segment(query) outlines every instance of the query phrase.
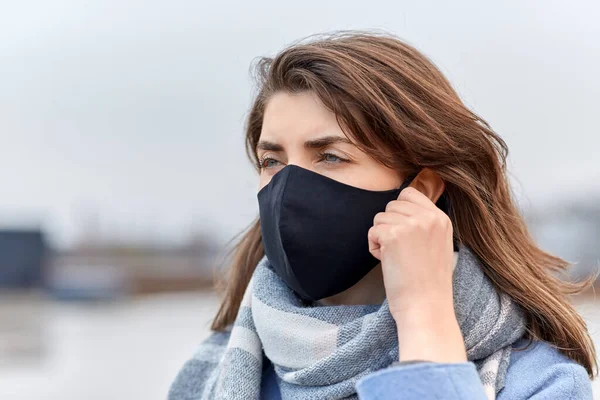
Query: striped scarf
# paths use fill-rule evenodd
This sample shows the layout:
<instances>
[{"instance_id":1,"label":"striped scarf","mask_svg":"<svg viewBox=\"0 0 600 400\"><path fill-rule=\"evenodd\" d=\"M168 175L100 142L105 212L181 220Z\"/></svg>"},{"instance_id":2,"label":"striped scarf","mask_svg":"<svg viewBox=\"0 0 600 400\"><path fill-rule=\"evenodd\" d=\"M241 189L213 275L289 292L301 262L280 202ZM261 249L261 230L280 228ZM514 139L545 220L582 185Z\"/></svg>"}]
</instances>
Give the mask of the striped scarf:
<instances>
[{"instance_id":1,"label":"striped scarf","mask_svg":"<svg viewBox=\"0 0 600 400\"><path fill-rule=\"evenodd\" d=\"M388 367L399 359L396 324L389 311L387 300L380 305L359 306L355 305L326 306L315 304L308 306L300 300L270 268L268 261L265 257L258 265L246 290L238 315L230 331L214 333L200 347L192 361L186 364L171 388L169 399L259 399L264 356L273 364L283 399L357 399L355 385L359 379L377 370ZM478 258L464 245L456 252L453 282L455 312L466 346L468 360L474 362L488 398L493 399L502 387L509 362L512 344L524 334L524 319L521 311L508 296L498 293L483 272Z\"/></svg>"}]
</instances>

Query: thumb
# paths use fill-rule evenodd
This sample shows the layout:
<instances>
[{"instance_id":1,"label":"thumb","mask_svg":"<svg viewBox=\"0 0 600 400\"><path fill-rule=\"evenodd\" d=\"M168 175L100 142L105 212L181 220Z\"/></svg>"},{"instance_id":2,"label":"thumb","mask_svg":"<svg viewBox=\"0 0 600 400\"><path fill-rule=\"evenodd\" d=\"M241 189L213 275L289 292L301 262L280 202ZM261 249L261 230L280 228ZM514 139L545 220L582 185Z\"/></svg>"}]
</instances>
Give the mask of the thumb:
<instances>
[{"instance_id":1,"label":"thumb","mask_svg":"<svg viewBox=\"0 0 600 400\"><path fill-rule=\"evenodd\" d=\"M379 238L381 234L381 226L374 226L369 229L368 236L368 244L370 253L376 258L381 261L381 247L379 242Z\"/></svg>"}]
</instances>

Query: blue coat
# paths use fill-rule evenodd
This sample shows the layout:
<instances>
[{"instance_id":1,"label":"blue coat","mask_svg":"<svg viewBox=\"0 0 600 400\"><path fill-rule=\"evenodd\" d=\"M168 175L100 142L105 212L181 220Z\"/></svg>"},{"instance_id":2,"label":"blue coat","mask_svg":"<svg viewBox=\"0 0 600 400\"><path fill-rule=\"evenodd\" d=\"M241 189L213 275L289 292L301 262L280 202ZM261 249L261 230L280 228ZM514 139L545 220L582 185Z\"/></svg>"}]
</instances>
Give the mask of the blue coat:
<instances>
[{"instance_id":1,"label":"blue coat","mask_svg":"<svg viewBox=\"0 0 600 400\"><path fill-rule=\"evenodd\" d=\"M361 400L389 400L393 399L414 400L444 399L449 400L467 399L472 400L485 400L486 396L474 365L470 362L453 364L419 363L396 366L377 371L360 379L356 387ZM513 350L505 381L505 387L498 393L497 400L510 400L533 399L537 400L552 399L566 400L570 399L583 400L592 399L591 382L584 368L566 357L545 342L533 342L526 350ZM272 365L263 374L261 393L261 399L272 400L281 399ZM524 347L526 340L516 342L513 347Z\"/></svg>"}]
</instances>

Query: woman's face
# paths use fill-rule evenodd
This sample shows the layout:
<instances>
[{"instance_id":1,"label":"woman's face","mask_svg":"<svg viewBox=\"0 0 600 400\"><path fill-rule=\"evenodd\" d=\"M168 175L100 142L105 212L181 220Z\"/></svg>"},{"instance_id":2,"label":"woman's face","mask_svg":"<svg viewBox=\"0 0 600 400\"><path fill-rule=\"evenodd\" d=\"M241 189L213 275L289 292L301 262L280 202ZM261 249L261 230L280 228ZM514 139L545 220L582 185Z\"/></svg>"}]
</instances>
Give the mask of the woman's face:
<instances>
[{"instance_id":1,"label":"woman's face","mask_svg":"<svg viewBox=\"0 0 600 400\"><path fill-rule=\"evenodd\" d=\"M325 107L317 96L312 91L295 94L280 92L269 99L265 110L260 139L256 149L260 168L259 190L269 183L273 175L287 165L292 164L355 187L371 190L387 190L400 187L403 179L396 171L383 165L362 151L346 137L338 123L334 114Z\"/></svg>"}]
</instances>

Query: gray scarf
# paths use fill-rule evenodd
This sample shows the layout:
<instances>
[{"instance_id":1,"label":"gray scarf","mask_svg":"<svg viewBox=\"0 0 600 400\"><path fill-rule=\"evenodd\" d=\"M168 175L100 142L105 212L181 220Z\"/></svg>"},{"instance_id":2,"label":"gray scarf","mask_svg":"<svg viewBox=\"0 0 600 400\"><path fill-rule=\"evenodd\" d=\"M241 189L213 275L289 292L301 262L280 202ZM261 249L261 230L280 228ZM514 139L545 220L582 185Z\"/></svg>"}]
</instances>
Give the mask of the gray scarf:
<instances>
[{"instance_id":1,"label":"gray scarf","mask_svg":"<svg viewBox=\"0 0 600 400\"><path fill-rule=\"evenodd\" d=\"M306 306L269 267L268 259L264 258L258 265L247 288L236 320L231 330L224 333L213 333L200 347L193 359L185 365L171 388L169 399L259 399L264 355L273 363L283 399L326 399L357 398L355 384L361 378L377 370L387 367L399 359L396 324L389 312L387 300L380 305L364 306ZM511 351L511 344L523 336L525 327L522 313L507 295L498 293L483 272L478 259L468 248L461 246L455 261L453 285L456 316L466 345L468 359L474 362L488 398L493 399L503 386Z\"/></svg>"}]
</instances>

